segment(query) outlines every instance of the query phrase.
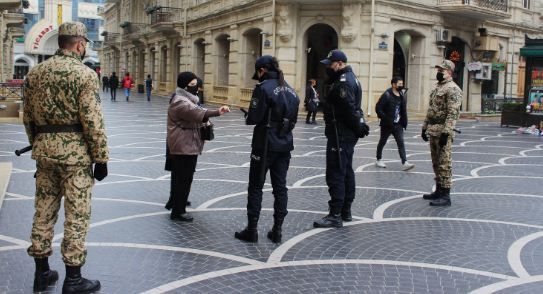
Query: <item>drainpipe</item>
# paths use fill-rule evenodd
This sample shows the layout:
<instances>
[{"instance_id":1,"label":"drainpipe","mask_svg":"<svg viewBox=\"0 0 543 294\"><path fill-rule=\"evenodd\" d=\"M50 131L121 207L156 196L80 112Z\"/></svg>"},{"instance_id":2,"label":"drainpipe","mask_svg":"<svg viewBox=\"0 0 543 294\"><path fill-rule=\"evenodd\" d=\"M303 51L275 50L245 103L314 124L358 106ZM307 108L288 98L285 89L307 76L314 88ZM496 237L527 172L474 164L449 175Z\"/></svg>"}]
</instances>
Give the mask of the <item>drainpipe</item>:
<instances>
[{"instance_id":1,"label":"drainpipe","mask_svg":"<svg viewBox=\"0 0 543 294\"><path fill-rule=\"evenodd\" d=\"M509 90L510 96L512 99L512 93L513 77L514 67L515 49L515 35L517 26L515 23L513 30L512 44L511 53L512 57L511 58L511 66L510 77Z\"/></svg>"},{"instance_id":2,"label":"drainpipe","mask_svg":"<svg viewBox=\"0 0 543 294\"><path fill-rule=\"evenodd\" d=\"M272 28L273 42L272 46L273 54L271 55L275 56L276 54L276 25L275 16L276 4L276 0L272 0Z\"/></svg>"},{"instance_id":3,"label":"drainpipe","mask_svg":"<svg viewBox=\"0 0 543 294\"><path fill-rule=\"evenodd\" d=\"M371 24L370 45L369 68L369 74L368 97L368 105L367 114L369 117L372 113L373 97L373 74L374 60L373 62L374 56L374 49L375 27L375 0L372 0L371 5Z\"/></svg>"},{"instance_id":4,"label":"drainpipe","mask_svg":"<svg viewBox=\"0 0 543 294\"><path fill-rule=\"evenodd\" d=\"M4 75L4 60L3 62L4 56L4 37L1 33L0 35L0 56L2 60L0 62L0 81L3 81ZM4 13L2 12L0 12L0 32L4 30ZM7 29L6 32L7 34Z\"/></svg>"}]
</instances>

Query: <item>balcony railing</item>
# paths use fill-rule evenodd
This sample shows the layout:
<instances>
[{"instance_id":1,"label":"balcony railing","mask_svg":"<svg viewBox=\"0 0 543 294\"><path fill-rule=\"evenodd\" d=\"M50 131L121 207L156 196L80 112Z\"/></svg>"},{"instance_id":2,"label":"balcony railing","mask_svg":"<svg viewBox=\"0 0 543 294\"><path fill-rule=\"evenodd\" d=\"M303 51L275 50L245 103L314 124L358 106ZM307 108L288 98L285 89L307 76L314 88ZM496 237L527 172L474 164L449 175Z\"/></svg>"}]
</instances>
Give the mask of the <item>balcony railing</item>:
<instances>
[{"instance_id":1,"label":"balcony railing","mask_svg":"<svg viewBox=\"0 0 543 294\"><path fill-rule=\"evenodd\" d=\"M119 38L120 34L118 33L109 33L109 32L106 34L104 34L104 44L111 44L115 43L119 41Z\"/></svg>"},{"instance_id":2,"label":"balcony railing","mask_svg":"<svg viewBox=\"0 0 543 294\"><path fill-rule=\"evenodd\" d=\"M159 7L151 13L151 25L157 25L176 22L181 20L181 12L182 10L178 8L168 7Z\"/></svg>"},{"instance_id":3,"label":"balcony railing","mask_svg":"<svg viewBox=\"0 0 543 294\"><path fill-rule=\"evenodd\" d=\"M224 86L214 86L213 89L214 93L213 95L215 99L224 100L224 101L228 100L228 94L229 90L228 87Z\"/></svg>"},{"instance_id":4,"label":"balcony railing","mask_svg":"<svg viewBox=\"0 0 543 294\"><path fill-rule=\"evenodd\" d=\"M103 46L103 41L94 41L93 43L92 50L97 51L97 50L101 50Z\"/></svg>"},{"instance_id":5,"label":"balcony railing","mask_svg":"<svg viewBox=\"0 0 543 294\"><path fill-rule=\"evenodd\" d=\"M500 12L508 12L508 0L438 0L437 3L440 6L470 6L474 8L480 8L493 11Z\"/></svg>"}]
</instances>

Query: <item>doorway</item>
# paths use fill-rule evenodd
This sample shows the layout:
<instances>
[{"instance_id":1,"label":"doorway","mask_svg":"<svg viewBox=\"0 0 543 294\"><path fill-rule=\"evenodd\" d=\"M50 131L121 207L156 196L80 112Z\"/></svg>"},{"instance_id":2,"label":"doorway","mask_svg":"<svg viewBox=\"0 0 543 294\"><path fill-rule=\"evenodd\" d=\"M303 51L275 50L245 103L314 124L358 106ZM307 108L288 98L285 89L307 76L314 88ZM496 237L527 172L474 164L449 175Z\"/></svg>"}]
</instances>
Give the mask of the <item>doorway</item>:
<instances>
[{"instance_id":1,"label":"doorway","mask_svg":"<svg viewBox=\"0 0 543 294\"><path fill-rule=\"evenodd\" d=\"M325 59L330 51L338 48L338 36L336 31L330 26L326 24L315 24L308 29L306 33L307 37L307 46L306 53L307 51L306 70L306 79L303 84L306 85L308 80L313 79L317 81L316 90L321 98L325 93L324 84L327 78L325 67L320 62L321 60Z\"/></svg>"}]
</instances>

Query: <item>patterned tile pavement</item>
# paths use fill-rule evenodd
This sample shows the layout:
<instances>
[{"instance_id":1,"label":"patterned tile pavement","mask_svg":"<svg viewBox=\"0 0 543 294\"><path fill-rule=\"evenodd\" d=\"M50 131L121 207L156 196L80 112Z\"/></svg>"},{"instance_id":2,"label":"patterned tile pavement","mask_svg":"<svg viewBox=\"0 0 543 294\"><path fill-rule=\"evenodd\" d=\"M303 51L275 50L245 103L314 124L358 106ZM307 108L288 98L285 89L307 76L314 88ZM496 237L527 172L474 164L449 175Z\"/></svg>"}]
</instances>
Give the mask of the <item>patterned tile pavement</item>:
<instances>
[{"instance_id":1,"label":"patterned tile pavement","mask_svg":"<svg viewBox=\"0 0 543 294\"><path fill-rule=\"evenodd\" d=\"M283 243L276 246L264 237L272 222L273 199L269 182L265 186L264 208L259 226L260 238L258 244L245 244L233 238L233 232L244 227L249 157L252 128L243 124L241 112L236 111L216 120L216 139L206 145L204 154L200 156L190 198L195 222L187 224L172 222L163 206L169 195L169 173L163 170L167 99L155 97L148 103L139 93L129 102L111 102L104 93L103 104L111 153L108 178L94 187L92 224L87 238L89 255L83 274L102 280L102 293L470 293L541 293L543 286L543 192L541 188L543 164L543 139L515 133L494 123L459 122L463 133L455 138L453 159L454 187L452 191L453 207L432 209L420 196L431 189L433 176L428 147L419 137L420 122L412 122L405 135L409 161L416 164L416 169L402 172L395 144L391 138L383 154L388 168L380 169L373 166L379 128L372 122L372 134L357 145L353 164L356 168L357 190L353 211L355 220L341 229L312 229L312 222L327 213L328 192L324 179L325 140L322 121L317 126L299 123L295 131L295 147L288 176L290 212L285 221ZM15 158L13 150L26 146L26 136L21 125L0 124L0 161L12 161L14 169L0 215L0 293L29 293L32 287L33 262L26 254L33 212L34 178L35 164L28 154ZM55 246L51 264L64 277L59 247L63 220L61 216L56 227ZM48 293L60 293L60 282L48 289Z\"/></svg>"}]
</instances>

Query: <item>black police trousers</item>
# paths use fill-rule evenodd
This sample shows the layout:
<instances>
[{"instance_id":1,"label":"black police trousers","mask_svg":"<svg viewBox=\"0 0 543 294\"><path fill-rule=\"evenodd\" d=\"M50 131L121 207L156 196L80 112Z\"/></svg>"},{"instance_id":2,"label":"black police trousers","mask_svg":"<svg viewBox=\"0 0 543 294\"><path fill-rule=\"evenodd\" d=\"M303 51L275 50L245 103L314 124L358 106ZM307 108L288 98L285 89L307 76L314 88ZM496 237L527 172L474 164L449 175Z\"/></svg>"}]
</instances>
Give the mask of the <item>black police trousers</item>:
<instances>
[{"instance_id":1,"label":"black police trousers","mask_svg":"<svg viewBox=\"0 0 543 294\"><path fill-rule=\"evenodd\" d=\"M356 142L348 142L340 141L341 165L339 165L338 154L336 147L336 143L335 139L331 138L327 140L326 161L326 181L331 199L329 202L330 213L335 214L341 213L344 203L352 203L355 197L356 188L354 171L352 165L354 149Z\"/></svg>"},{"instance_id":2,"label":"black police trousers","mask_svg":"<svg viewBox=\"0 0 543 294\"><path fill-rule=\"evenodd\" d=\"M286 185L286 179L291 157L290 152L275 152L269 151L267 155L266 166L266 174L269 169L273 191L274 199L274 219L283 220L287 214L288 192ZM263 191L262 190L266 179L261 177L262 169L262 151L253 150L251 154L251 159L249 175L247 213L249 218L254 218L258 219L260 215Z\"/></svg>"},{"instance_id":3,"label":"black police trousers","mask_svg":"<svg viewBox=\"0 0 543 294\"><path fill-rule=\"evenodd\" d=\"M170 199L172 206L172 214L182 214L186 212L186 206L190 191L197 163L198 155L170 155L171 161L171 186Z\"/></svg>"},{"instance_id":4,"label":"black police trousers","mask_svg":"<svg viewBox=\"0 0 543 294\"><path fill-rule=\"evenodd\" d=\"M385 145L390 135L392 134L397 144L399 154L403 164L407 161L404 140L403 127L397 123L392 126L381 126L380 135L380 139L377 148L377 152L376 157L379 161L382 157L382 152Z\"/></svg>"}]
</instances>

